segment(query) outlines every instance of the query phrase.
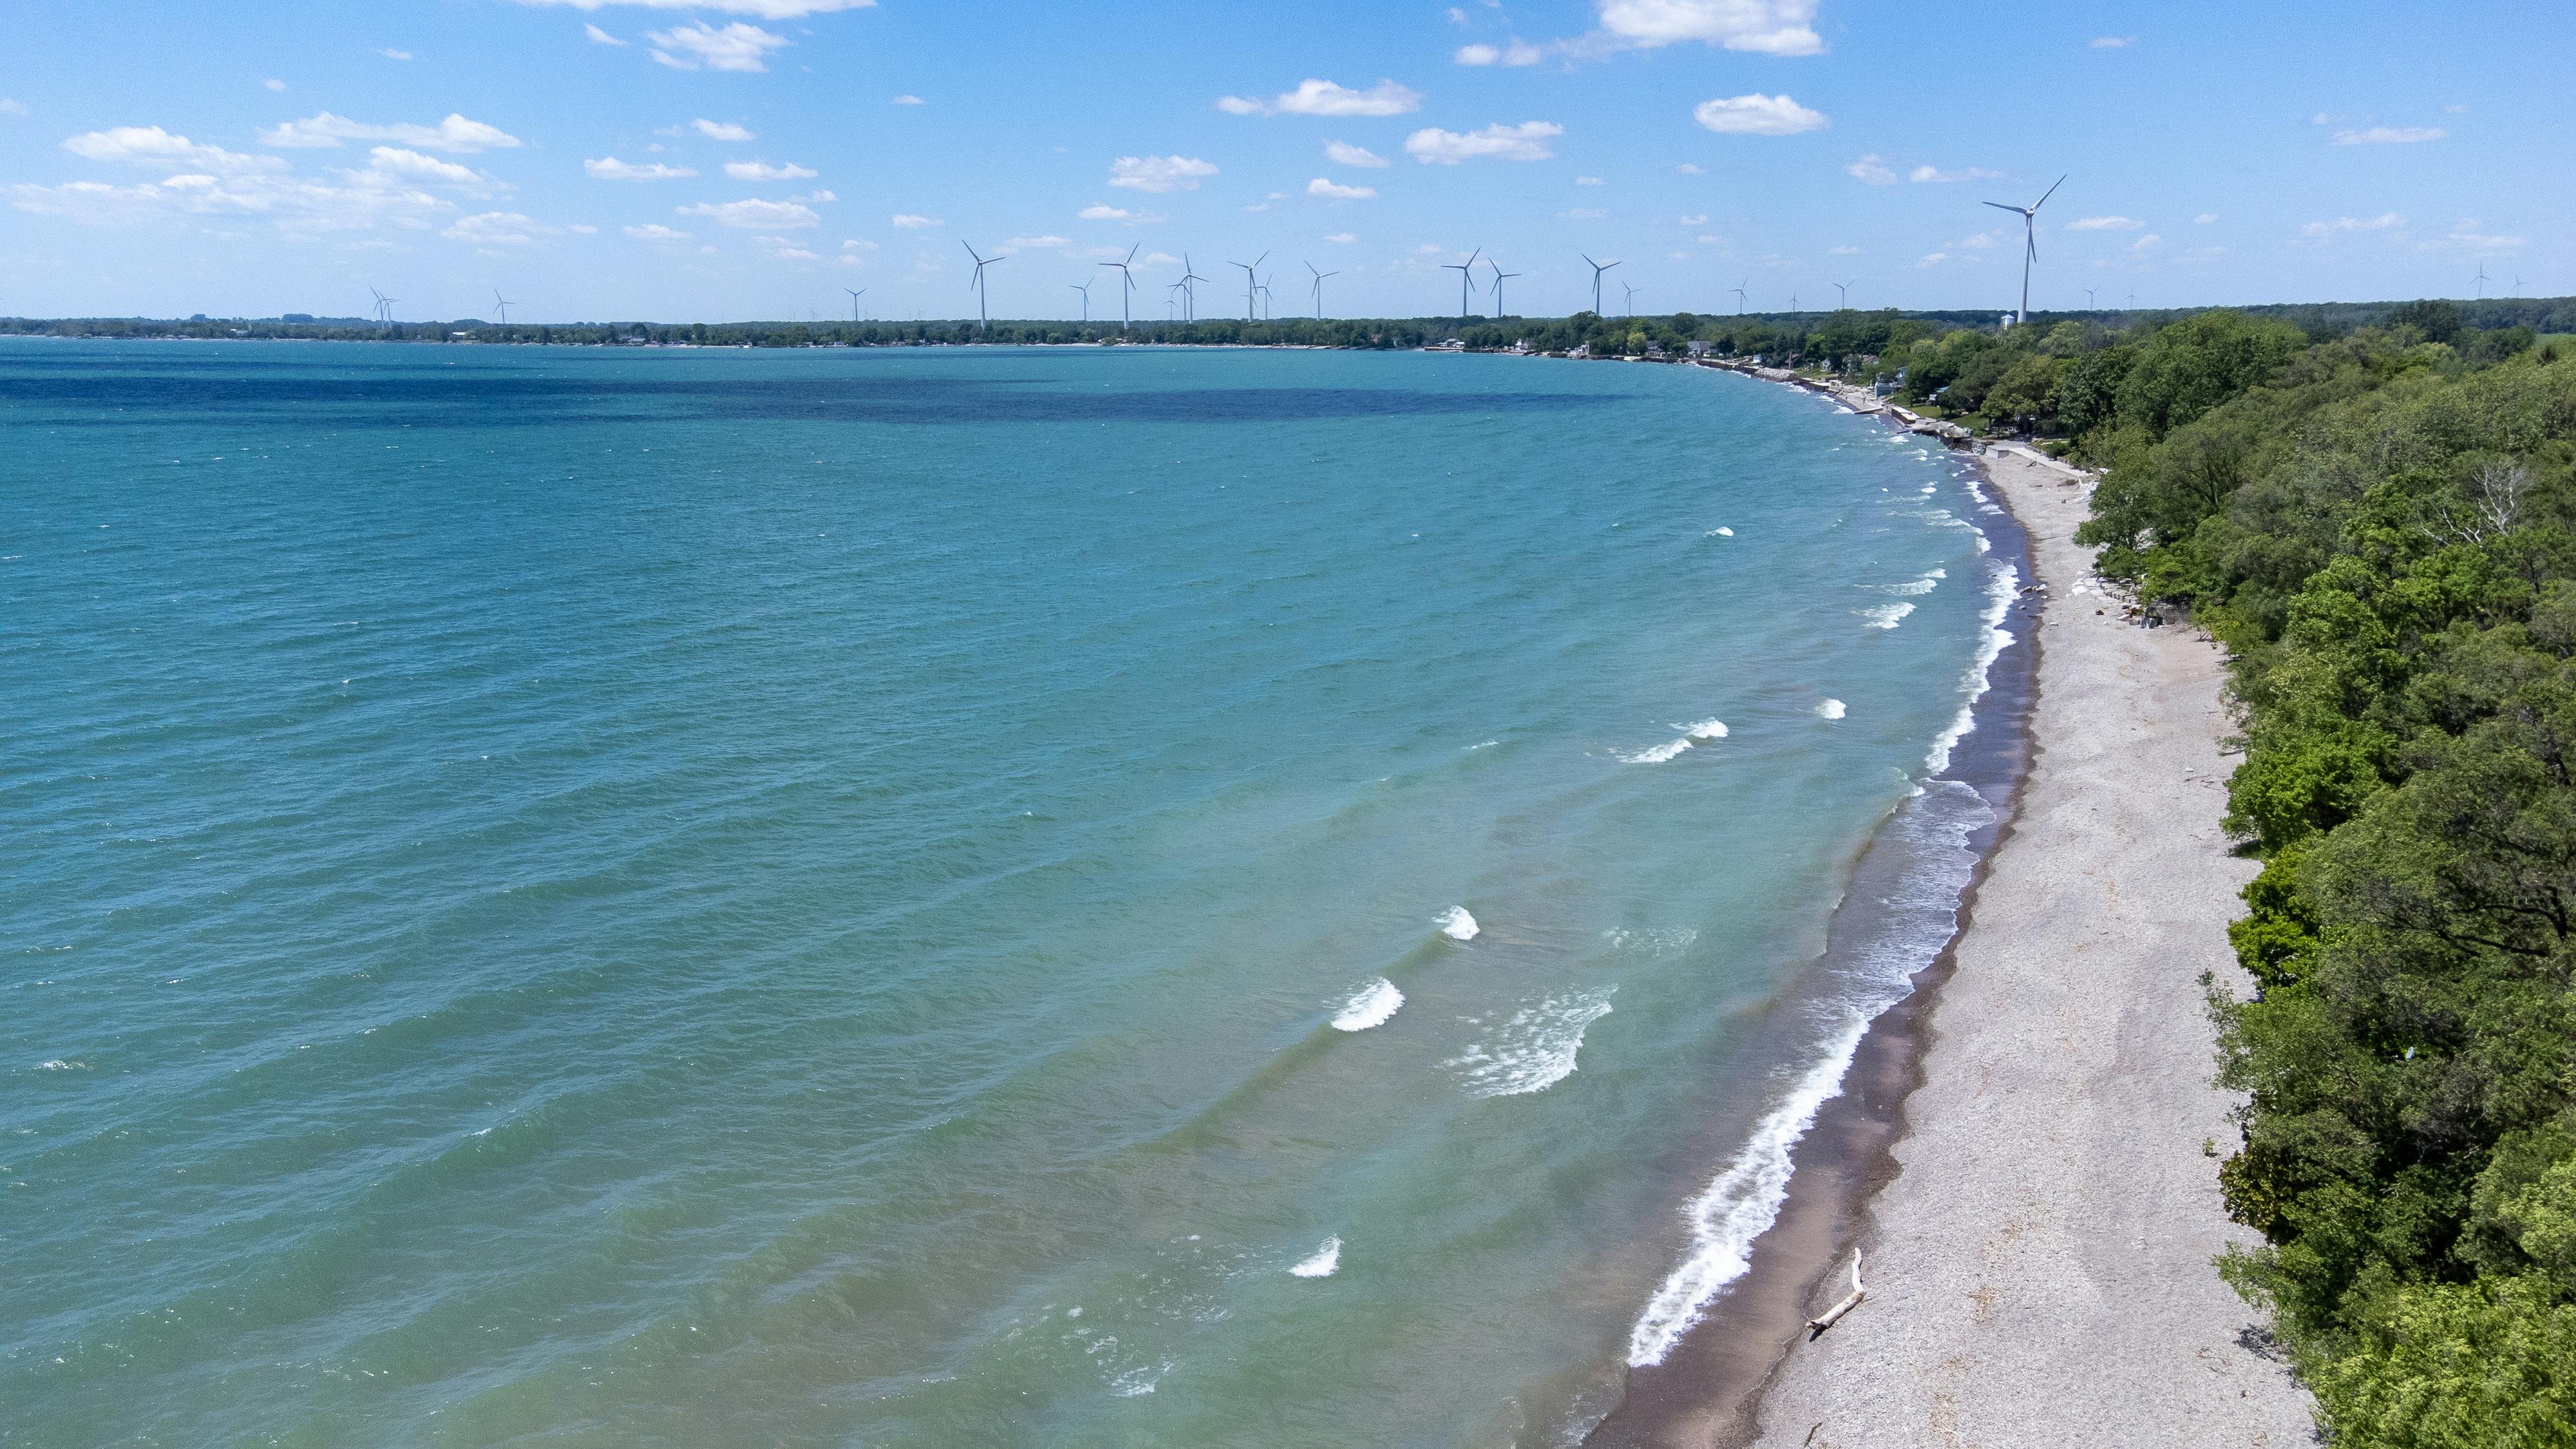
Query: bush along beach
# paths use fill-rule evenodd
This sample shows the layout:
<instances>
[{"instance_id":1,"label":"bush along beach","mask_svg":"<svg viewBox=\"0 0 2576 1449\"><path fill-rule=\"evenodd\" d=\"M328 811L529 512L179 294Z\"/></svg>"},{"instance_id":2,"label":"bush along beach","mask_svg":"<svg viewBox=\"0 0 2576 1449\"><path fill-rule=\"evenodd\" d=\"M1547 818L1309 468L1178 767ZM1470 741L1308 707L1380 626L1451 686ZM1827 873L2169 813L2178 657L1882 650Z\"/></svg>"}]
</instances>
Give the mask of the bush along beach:
<instances>
[{"instance_id":1,"label":"bush along beach","mask_svg":"<svg viewBox=\"0 0 2576 1449\"><path fill-rule=\"evenodd\" d=\"M2215 311L2069 354L2045 394L2076 452L2105 468L2083 541L2101 546L2101 570L2136 585L2143 605L2202 624L2229 649L2246 753L2230 784L2230 823L2265 861L2233 940L2258 989L2247 1001L2214 989L2222 1083L2246 1094L2241 1142L2219 1172L2230 1213L2265 1239L2220 1267L2244 1296L2270 1309L2337 1445L2419 1447L2576 1445L2576 356L2524 329L2467 329L2450 303L2397 308L2377 324L2320 341L2282 321Z\"/></svg>"}]
</instances>

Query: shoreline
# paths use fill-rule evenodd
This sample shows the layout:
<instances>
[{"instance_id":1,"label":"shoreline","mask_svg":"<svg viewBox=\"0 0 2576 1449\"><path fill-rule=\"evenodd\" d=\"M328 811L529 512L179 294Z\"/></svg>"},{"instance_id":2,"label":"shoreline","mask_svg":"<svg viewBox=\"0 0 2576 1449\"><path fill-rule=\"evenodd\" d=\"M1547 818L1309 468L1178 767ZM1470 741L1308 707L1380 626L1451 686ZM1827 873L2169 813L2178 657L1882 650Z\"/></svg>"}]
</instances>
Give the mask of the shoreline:
<instances>
[{"instance_id":1,"label":"shoreline","mask_svg":"<svg viewBox=\"0 0 2576 1449\"><path fill-rule=\"evenodd\" d=\"M1998 848L2012 834L2037 746L2031 726L2039 695L2041 649L2031 536L2006 499L1981 474L1969 484L2000 516L1979 525L1994 538L1994 556L2017 572L1996 624L2011 635L1986 666L1986 691L1968 706L1970 727L1951 744L1949 764L1931 778L1976 788L1992 814L1958 843L1973 857L1952 899L1953 924L1928 963L1908 975L1906 991L1863 1024L1836 1082L1790 1150L1791 1172L1773 1221L1751 1242L1742 1274L1719 1290L1660 1364L1630 1366L1621 1402L1582 1440L1588 1449L1746 1444L1754 1434L1760 1396L1804 1330L1816 1287L1849 1259L1861 1209L1898 1171L1892 1149L1904 1130L1904 1103L1921 1082L1928 1025ZM1884 892L1936 867L1904 834L1919 797L1891 812L1855 857L1846 889L1831 916L1826 949L1809 972L1810 993L1893 915ZM1860 414L1882 414L1874 399L1865 407L1833 386L1801 385ZM1703 365L1764 381L1781 381L1746 368ZM1786 1015L1809 1003L1792 997L1772 1009Z\"/></svg>"},{"instance_id":2,"label":"shoreline","mask_svg":"<svg viewBox=\"0 0 2576 1449\"><path fill-rule=\"evenodd\" d=\"M2020 526L2032 568L2024 597L2058 603L2027 617L2031 687L2015 734L2027 740L2028 767L1958 899L1957 929L1908 995L1871 1021L1842 1080L1794 1151L1786 1198L1737 1279L1663 1366L1630 1369L1626 1399L1585 1440L1599 1446L1853 1446L1886 1443L2180 1442L2276 1446L2313 1441L2308 1395L2270 1354L2259 1316L2218 1280L2210 1258L2250 1234L2226 1221L2202 1141L2226 1135L2228 1100L2214 1088L2198 977L2204 968L2242 989L2223 931L2253 865L2234 858L2217 823L2223 804L2221 657L2189 631L2130 628L2131 611L2092 578L2090 552L2071 543L2090 496L2079 472L2022 448L1994 447L1977 462L1988 494ZM1869 1298L1833 1331L1809 1343L1803 1321L1842 1297L1854 1247L1867 1253ZM1837 386L1794 380L1803 389L1935 437L1938 427Z\"/></svg>"}]
</instances>

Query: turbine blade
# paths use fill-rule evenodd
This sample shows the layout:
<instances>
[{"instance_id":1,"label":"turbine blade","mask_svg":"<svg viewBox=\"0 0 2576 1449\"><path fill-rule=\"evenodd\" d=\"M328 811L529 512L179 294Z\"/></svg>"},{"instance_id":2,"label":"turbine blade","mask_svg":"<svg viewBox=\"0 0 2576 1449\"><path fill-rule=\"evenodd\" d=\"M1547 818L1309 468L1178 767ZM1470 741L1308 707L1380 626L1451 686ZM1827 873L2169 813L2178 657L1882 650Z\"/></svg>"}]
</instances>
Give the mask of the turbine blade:
<instances>
[{"instance_id":1,"label":"turbine blade","mask_svg":"<svg viewBox=\"0 0 2576 1449\"><path fill-rule=\"evenodd\" d=\"M1989 206L2014 212L2018 214L2028 214L2023 207L1988 201L1981 203Z\"/></svg>"},{"instance_id":2,"label":"turbine blade","mask_svg":"<svg viewBox=\"0 0 2576 1449\"><path fill-rule=\"evenodd\" d=\"M2052 184L2037 202L2033 203L2030 209L2034 214L2063 182L2068 177L2062 174L2058 181Z\"/></svg>"}]
</instances>

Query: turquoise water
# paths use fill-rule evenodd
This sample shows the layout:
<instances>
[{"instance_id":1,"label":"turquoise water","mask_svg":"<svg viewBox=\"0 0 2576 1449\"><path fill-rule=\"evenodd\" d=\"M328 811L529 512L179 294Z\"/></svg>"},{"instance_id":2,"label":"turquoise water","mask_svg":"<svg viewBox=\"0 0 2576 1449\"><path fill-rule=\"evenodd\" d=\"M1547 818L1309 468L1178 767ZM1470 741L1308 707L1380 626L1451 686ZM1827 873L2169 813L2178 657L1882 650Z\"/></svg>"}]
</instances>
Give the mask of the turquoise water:
<instances>
[{"instance_id":1,"label":"turquoise water","mask_svg":"<svg viewBox=\"0 0 2576 1449\"><path fill-rule=\"evenodd\" d=\"M1816 964L1854 855L1894 809L1949 831L1980 808L1931 780L1994 646L1999 584L1957 466L1809 396L1693 369L1402 354L1028 350L725 352L264 345L11 344L0 348L0 836L9 880L0 1022L0 1443L1433 1445L1568 1441L1706 1304L1763 1205L1769 1152L1861 1017L1936 946L1948 909L1931 889L1865 962Z\"/></svg>"}]
</instances>

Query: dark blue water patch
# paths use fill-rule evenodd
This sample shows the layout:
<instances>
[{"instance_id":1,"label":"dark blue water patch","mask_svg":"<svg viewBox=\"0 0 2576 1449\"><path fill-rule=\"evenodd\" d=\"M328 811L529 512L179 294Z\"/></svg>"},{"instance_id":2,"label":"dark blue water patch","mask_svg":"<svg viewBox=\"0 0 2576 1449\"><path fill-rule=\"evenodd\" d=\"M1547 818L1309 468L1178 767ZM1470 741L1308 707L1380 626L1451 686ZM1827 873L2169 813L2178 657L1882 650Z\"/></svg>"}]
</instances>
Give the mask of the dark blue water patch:
<instances>
[{"instance_id":1,"label":"dark blue water patch","mask_svg":"<svg viewBox=\"0 0 2576 1449\"><path fill-rule=\"evenodd\" d=\"M1227 423L1594 410L1619 402L1612 396L1538 391L1455 392L1405 388L1289 387L1067 390L1056 379L863 376L732 378L602 378L528 369L371 368L363 374L226 361L215 365L0 371L0 402L46 408L46 425L116 426L163 422L189 414L255 419L327 416L354 426L554 424L653 418L694 421L792 421L939 424L1153 421Z\"/></svg>"}]
</instances>

